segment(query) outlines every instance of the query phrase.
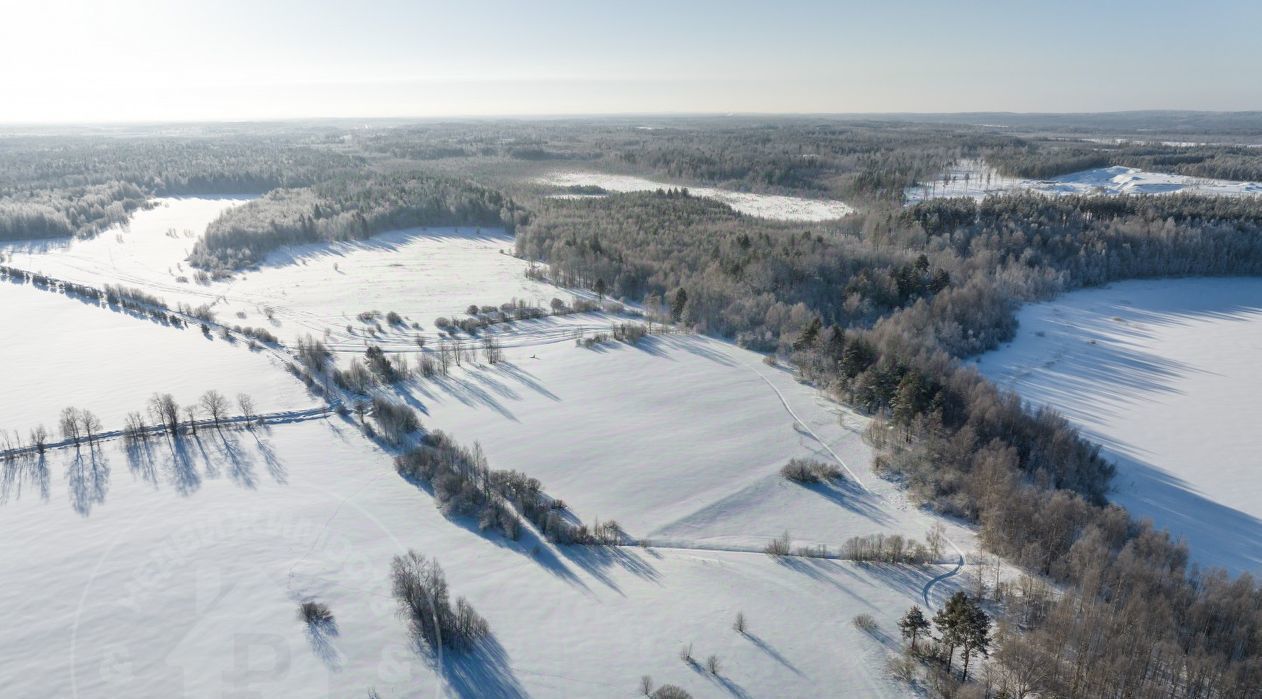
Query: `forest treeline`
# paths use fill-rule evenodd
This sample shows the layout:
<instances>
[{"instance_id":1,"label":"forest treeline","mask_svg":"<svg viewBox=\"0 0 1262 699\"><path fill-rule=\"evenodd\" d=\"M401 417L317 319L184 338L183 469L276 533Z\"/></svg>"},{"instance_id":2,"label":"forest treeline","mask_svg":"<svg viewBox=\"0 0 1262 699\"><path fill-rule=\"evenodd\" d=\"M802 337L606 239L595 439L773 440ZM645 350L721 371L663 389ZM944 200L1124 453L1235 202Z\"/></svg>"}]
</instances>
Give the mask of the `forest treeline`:
<instances>
[{"instance_id":1,"label":"forest treeline","mask_svg":"<svg viewBox=\"0 0 1262 699\"><path fill-rule=\"evenodd\" d=\"M227 271L255 265L269 252L285 245L365 239L380 232L422 226L502 226L510 229L526 215L514 202L498 191L465 180L417 173L335 178L308 188L276 190L259 199L229 210L213 221L190 255L189 262L202 269Z\"/></svg>"},{"instance_id":2,"label":"forest treeline","mask_svg":"<svg viewBox=\"0 0 1262 699\"><path fill-rule=\"evenodd\" d=\"M1041 670L1036 690L1065 697L1138 696L1248 697L1262 689L1262 593L1252 578L1190 566L1186 546L1105 501L1114 468L1062 417L1049 410L1028 411L1017 396L1001 392L959 359L994 347L1015 334L1017 306L1076 287L1141 276L1262 274L1262 201L1196 197L1009 197L934 201L816 233L745 220L683 195L645 194L542 206L519 232L518 253L547 263L555 279L589 285L604 279L617 293L643 298L651 310L755 347L789 353L805 375L830 393L877 416L872 439L883 450L879 466L931 507L979 523L985 547L1062 584L1068 592L1015 641Z\"/></svg>"},{"instance_id":3,"label":"forest treeline","mask_svg":"<svg viewBox=\"0 0 1262 699\"><path fill-rule=\"evenodd\" d=\"M260 194L279 187L305 186L362 164L362 157L342 153L314 143L308 135L289 135L180 138L166 137L121 138L55 137L15 137L0 139L0 221L0 241L93 235L112 225L124 223L152 197L198 194Z\"/></svg>"},{"instance_id":4,"label":"forest treeline","mask_svg":"<svg viewBox=\"0 0 1262 699\"><path fill-rule=\"evenodd\" d=\"M1262 181L1262 153L1257 148L1240 145L1170 145L1158 143L1092 143L1032 140L987 151L985 159L1002 174L1019 177L1044 179L1089 169L1116 166L1134 167L1145 170L1197 177L1242 181Z\"/></svg>"}]
</instances>

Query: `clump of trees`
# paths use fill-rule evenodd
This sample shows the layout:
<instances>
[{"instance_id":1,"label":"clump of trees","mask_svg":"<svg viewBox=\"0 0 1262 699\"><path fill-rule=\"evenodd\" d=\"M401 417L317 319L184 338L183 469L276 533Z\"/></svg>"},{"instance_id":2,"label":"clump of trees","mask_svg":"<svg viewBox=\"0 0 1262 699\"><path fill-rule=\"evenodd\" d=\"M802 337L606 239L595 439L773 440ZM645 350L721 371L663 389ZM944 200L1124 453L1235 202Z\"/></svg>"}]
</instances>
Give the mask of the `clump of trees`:
<instances>
[{"instance_id":1,"label":"clump of trees","mask_svg":"<svg viewBox=\"0 0 1262 699\"><path fill-rule=\"evenodd\" d=\"M399 445L403 444L407 437L420 429L421 423L415 411L410 407L402 403L383 396L374 396L371 405L371 415L383 437L392 444Z\"/></svg>"},{"instance_id":2,"label":"clump of trees","mask_svg":"<svg viewBox=\"0 0 1262 699\"><path fill-rule=\"evenodd\" d=\"M471 449L466 448L441 431L436 430L426 434L420 445L396 457L396 470L406 479L430 486L441 509L446 515L475 517L483 530L496 529L514 540L520 535L520 518L526 518L549 540L559 544L611 545L620 544L625 536L615 521L595 521L591 527L575 521L566 512L562 502L546 494L538 480L516 471L491 469L479 444Z\"/></svg>"},{"instance_id":3,"label":"clump of trees","mask_svg":"<svg viewBox=\"0 0 1262 699\"><path fill-rule=\"evenodd\" d=\"M503 226L511 230L524 216L513 200L494 190L460 179L415 172L394 174L344 175L301 189L278 189L248 204L228 210L211 223L189 257L190 264L201 269L225 271L240 269L258 264L268 252L287 245L364 239L385 231L422 226Z\"/></svg>"},{"instance_id":4,"label":"clump of trees","mask_svg":"<svg viewBox=\"0 0 1262 699\"><path fill-rule=\"evenodd\" d=\"M393 595L415 641L434 652L441 648L452 651L468 651L481 640L490 636L490 627L465 598L459 597L452 603L445 575L437 560L430 559L410 549L405 555L394 556L391 574Z\"/></svg>"}]
</instances>

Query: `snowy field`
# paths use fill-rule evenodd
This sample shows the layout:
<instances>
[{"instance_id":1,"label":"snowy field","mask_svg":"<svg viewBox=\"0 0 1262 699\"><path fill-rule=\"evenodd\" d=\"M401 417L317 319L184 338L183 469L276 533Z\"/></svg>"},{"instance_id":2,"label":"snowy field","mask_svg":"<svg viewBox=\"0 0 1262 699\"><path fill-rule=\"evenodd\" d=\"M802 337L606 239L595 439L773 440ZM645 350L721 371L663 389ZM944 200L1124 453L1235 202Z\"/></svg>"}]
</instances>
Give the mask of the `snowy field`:
<instances>
[{"instance_id":1,"label":"snowy field","mask_svg":"<svg viewBox=\"0 0 1262 699\"><path fill-rule=\"evenodd\" d=\"M1257 359L1262 346L1262 279L1227 278L1136 281L1068 294L1053 302L1028 306L1019 312L1020 334L1011 344L981 357L979 369L998 384L1015 390L1032 402L1054 406L1085 430L1119 466L1112 498L1131 512L1186 538L1197 560L1237 571L1262 572L1262 435L1253 419L1262 389Z\"/></svg>"},{"instance_id":2,"label":"snowy field","mask_svg":"<svg viewBox=\"0 0 1262 699\"><path fill-rule=\"evenodd\" d=\"M1045 180L1026 179L1003 176L979 161L965 160L950 168L941 178L927 184L908 188L905 201L909 204L935 198L968 197L980 200L986 196L1021 190L1047 194L1160 194L1181 193L1238 196L1262 194L1262 183L1232 181L1153 172L1119 166L1087 170Z\"/></svg>"},{"instance_id":3,"label":"snowy field","mask_svg":"<svg viewBox=\"0 0 1262 699\"><path fill-rule=\"evenodd\" d=\"M688 186L689 194L713 199L729 206L735 210L752 216L776 220L795 221L822 221L840 218L854 212L853 208L839 201L809 199L798 197L737 192L704 186ZM537 180L541 184L558 187L587 186L597 186L613 192L649 191L681 187L634 176L594 173L578 173L573 172L548 175Z\"/></svg>"},{"instance_id":4,"label":"snowy field","mask_svg":"<svg viewBox=\"0 0 1262 699\"><path fill-rule=\"evenodd\" d=\"M16 615L0 634L24 672L5 686L14 696L221 695L361 696L374 687L383 696L633 696L641 674L682 686L698 697L820 696L844 686L863 696L904 696L906 690L884 676L883 657L897 649L895 620L911 604L936 606L960 579L953 561L976 546L971 531L946 522L951 542L938 566L865 566L829 559L772 560L760 550L787 530L795 546L826 544L834 553L848 537L895 533L921 540L935 520L871 472L871 452L859 437L866 423L755 354L711 338L679 333L577 348L573 336L606 329L615 317L589 313L493 327L505 346L503 363L466 362L447 377L410 381L396 389L431 429L443 429L465 444L481 442L493 468L519 470L537 479L586 523L613 519L648 548L554 547L530 530L516 543L440 514L431 495L398 477L388 455L343 418L296 419L252 432L210 430L129 453L114 439L95 449L53 451L45 459L0 464L1 557L11 563L1 595ZM345 357L361 352L368 328L354 317L363 310L398 311L423 329L386 329L371 341L415 358L417 331L432 339L436 315L458 315L469 303L498 304L515 297L541 302L570 294L525 277L526 264L506 254L512 239L498 231L403 231L352 244L281 249L258 270L208 285L180 282L181 260L207 222L237 199L177 199L137 216L130 226L89 241L9 247L13 265L92 285L122 282L182 303L212 303L222 321L267 327L287 341L312 331ZM42 329L33 343L11 342L0 353L32 382L28 402L54 417L64 400L34 386L75 385L74 401L101 414L108 428L155 390L172 391L183 404L208 388L255 393L263 411L311 406L313 402L273 357L27 287L1 286L0 322ZM456 595L465 595L490 623L495 640L472 657L428 663L411 648L389 592L389 559L410 547L439 559ZM783 480L778 471L791 457L809 457L845 466L844 483L806 487ZM337 634L310 635L295 617L300 600L326 601L337 619ZM717 678L679 661L679 648L690 643L698 660L717 654L723 670ZM870 636L850 624L860 612L875 616L882 631ZM749 617L750 636L730 628L737 610ZM28 405L5 401L11 420L32 413Z\"/></svg>"},{"instance_id":5,"label":"snowy field","mask_svg":"<svg viewBox=\"0 0 1262 699\"><path fill-rule=\"evenodd\" d=\"M156 208L137 213L125 229L112 229L93 239L0 245L0 251L8 250L12 266L86 284L118 283L150 291L170 303L209 304L222 324L264 327L289 344L306 333L325 338L332 348L362 350L367 340L388 347L413 346L416 334L434 339L434 319L462 315L469 304L498 306L518 298L546 308L553 297L571 302L574 295L523 276L528 264L512 256L513 238L502 229L415 229L386 233L364 241L289 247L270 254L259 270L239 274L230 279L200 285L184 261L207 225L226 209L247 201L239 198L158 198ZM394 310L423 329L383 327L381 337L373 337L356 316L373 309L383 314ZM600 319L577 317L567 322L580 324L605 323Z\"/></svg>"},{"instance_id":6,"label":"snowy field","mask_svg":"<svg viewBox=\"0 0 1262 699\"><path fill-rule=\"evenodd\" d=\"M388 457L336 418L275 427L270 432L208 434L178 447L156 440L148 452L130 457L112 442L93 455L55 452L45 462L6 470L9 496L0 511L7 582L0 591L10 615L0 634L11 663L24 669L5 680L7 696L223 696L246 691L275 696L363 696L373 687L384 697L633 696L641 674L682 686L698 697L821 696L848 686L856 696L904 696L905 690L884 676L882 658L895 647L897 614L921 600L922 587L939 569L886 568L823 560L775 561L762 554L629 548L605 555L586 549L557 549L529 535L516 544L444 518L424 493L395 475ZM412 651L388 588L389 559L410 547L440 559L455 594L466 596L490 623L495 640L474 657L448 658L436 668ZM312 597L327 603L335 616L337 632L312 636L296 618L297 604ZM107 491L86 517L61 503L65 490L101 488ZM723 669L718 679L679 661L678 650L691 642L696 658L718 655ZM849 621L858 613L871 613L882 626L876 637L857 631ZM730 628L736 611L745 612L751 633L743 637ZM946 595L951 581L934 589Z\"/></svg>"},{"instance_id":7,"label":"snowy field","mask_svg":"<svg viewBox=\"0 0 1262 699\"><path fill-rule=\"evenodd\" d=\"M106 430L120 429L128 412L144 412L148 398L155 392L172 393L181 406L194 403L206 391L214 388L235 402L238 392L251 394L259 411L268 412L302 409L317 405L300 382L285 372L272 352L252 352L240 342L227 342L217 335L208 337L195 327L177 328L97 306L29 285L0 282L0 327L6 328L6 341L0 344L0 366L4 367L4 396L0 403L0 431L18 432L24 437L40 423L55 433L61 409L72 406L93 411L101 420Z\"/></svg>"},{"instance_id":8,"label":"snowy field","mask_svg":"<svg viewBox=\"0 0 1262 699\"><path fill-rule=\"evenodd\" d=\"M538 478L585 520L615 519L631 536L665 544L760 549L771 539L789 530L796 544L837 546L851 536L895 532L922 540L933 520L908 503L900 491L871 473L872 453L860 436L867 421L820 396L814 388L797 383L787 371L764 366L760 355L702 336L669 335L644 339L635 347L616 342L586 350L567 342L506 351L509 364L460 370L445 380L416 382L408 391L429 422L467 441L480 440L492 463L505 464ZM843 463L852 470L844 485L805 487L788 482L778 472L794 456ZM952 527L952 538L965 549L972 545L970 533Z\"/></svg>"}]
</instances>

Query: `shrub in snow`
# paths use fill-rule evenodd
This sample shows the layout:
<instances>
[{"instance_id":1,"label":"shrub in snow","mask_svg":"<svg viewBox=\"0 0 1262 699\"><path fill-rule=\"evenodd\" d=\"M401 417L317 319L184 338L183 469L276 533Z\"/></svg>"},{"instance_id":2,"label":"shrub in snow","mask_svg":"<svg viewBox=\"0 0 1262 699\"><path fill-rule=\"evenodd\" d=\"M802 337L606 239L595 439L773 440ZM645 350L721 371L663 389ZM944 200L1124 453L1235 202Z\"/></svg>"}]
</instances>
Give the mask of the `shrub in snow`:
<instances>
[{"instance_id":1,"label":"shrub in snow","mask_svg":"<svg viewBox=\"0 0 1262 699\"><path fill-rule=\"evenodd\" d=\"M787 556L791 553L790 536L786 530L780 537L773 540L764 548L764 552L771 556L778 557Z\"/></svg>"},{"instance_id":2,"label":"shrub in snow","mask_svg":"<svg viewBox=\"0 0 1262 699\"><path fill-rule=\"evenodd\" d=\"M691 695L680 687L668 684L660 687L651 695L653 699L691 699Z\"/></svg>"},{"instance_id":3,"label":"shrub in snow","mask_svg":"<svg viewBox=\"0 0 1262 699\"><path fill-rule=\"evenodd\" d=\"M815 460L796 458L789 461L781 470L781 475L787 479L802 484L825 482L842 478L842 471L835 465Z\"/></svg>"},{"instance_id":4,"label":"shrub in snow","mask_svg":"<svg viewBox=\"0 0 1262 699\"><path fill-rule=\"evenodd\" d=\"M855 616L852 620L853 625L860 630L870 634L874 633L879 629L879 625L871 615L864 613Z\"/></svg>"},{"instance_id":5,"label":"shrub in snow","mask_svg":"<svg viewBox=\"0 0 1262 699\"><path fill-rule=\"evenodd\" d=\"M305 601L300 604L298 614L299 619L310 626L325 626L331 624L334 620L332 613L327 605L316 601Z\"/></svg>"}]
</instances>

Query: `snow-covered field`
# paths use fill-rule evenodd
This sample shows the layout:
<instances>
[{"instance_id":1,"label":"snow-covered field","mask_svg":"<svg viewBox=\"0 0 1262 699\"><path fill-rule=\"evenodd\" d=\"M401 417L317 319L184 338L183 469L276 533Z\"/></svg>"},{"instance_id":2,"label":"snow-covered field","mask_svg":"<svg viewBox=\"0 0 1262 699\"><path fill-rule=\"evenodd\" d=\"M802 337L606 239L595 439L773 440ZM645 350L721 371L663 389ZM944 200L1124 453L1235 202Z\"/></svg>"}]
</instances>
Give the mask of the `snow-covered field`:
<instances>
[{"instance_id":1,"label":"snow-covered field","mask_svg":"<svg viewBox=\"0 0 1262 699\"><path fill-rule=\"evenodd\" d=\"M1118 467L1113 499L1127 509L1187 539L1196 560L1238 571L1262 572L1262 436L1254 418L1262 389L1257 359L1262 346L1262 279L1227 278L1136 281L1070 293L1052 302L1028 306L1019 312L1020 334L1011 344L982 356L978 369L1001 385L1015 390L1032 402L1055 406L1100 444Z\"/></svg>"},{"instance_id":2,"label":"snow-covered field","mask_svg":"<svg viewBox=\"0 0 1262 699\"><path fill-rule=\"evenodd\" d=\"M762 554L627 548L604 554L584 549L557 549L531 536L516 544L442 517L426 494L395 475L389 459L347 423L336 419L273 427L270 432L213 434L175 448L163 440L131 459L113 442L94 455L56 452L45 463L6 470L9 497L0 510L5 583L0 592L9 615L0 637L12 667L23 668L6 679L6 696L222 696L246 691L276 696L364 696L371 686L384 697L454 696L633 696L641 674L683 686L698 697L825 695L844 685L862 696L903 696L903 690L883 675L882 659L898 635L893 623L939 569L886 568L823 560L777 562ZM444 680L409 647L404 623L395 616L388 580L390 558L410 547L441 560L455 594L465 595L490 622L495 642L476 656L443 662ZM308 597L327 602L336 617L337 634L310 636L296 617L297 604ZM64 490L85 490L88 498L103 480L108 490L86 517L63 504ZM724 670L716 679L679 661L679 649L690 642L698 659L717 654ZM859 613L870 613L881 623L882 637L866 636L849 623ZM744 638L730 628L737 610L745 612L752 633ZM647 464L663 473L674 464Z\"/></svg>"},{"instance_id":3,"label":"snow-covered field","mask_svg":"<svg viewBox=\"0 0 1262 699\"><path fill-rule=\"evenodd\" d=\"M264 327L287 343L307 334L326 338L331 347L363 350L369 328L355 318L364 311L396 312L423 326L420 334L433 339L435 318L462 315L469 304L497 306L518 298L546 307L553 297L572 302L572 294L525 277L526 263L512 256L513 238L502 229L414 229L383 234L364 241L291 247L269 254L260 270L239 274L230 279L200 285L184 260L208 224L224 210L246 201L238 198L159 198L155 209L138 212L126 229L113 229L93 239L46 243L0 245L0 251L8 250L12 266L86 284L118 283L151 291L171 304L210 305L220 323ZM377 344L411 346L418 331L408 328L388 328L382 320L384 334L370 339ZM578 324L604 322L582 317L570 320Z\"/></svg>"},{"instance_id":4,"label":"snow-covered field","mask_svg":"<svg viewBox=\"0 0 1262 699\"><path fill-rule=\"evenodd\" d=\"M307 408L317 404L300 382L284 371L271 352L252 352L240 342L229 342L214 334L208 337L195 327L177 328L86 303L65 295L39 289L31 285L0 282L0 327L6 328L5 342L0 343L0 366L4 367L3 398L0 402L0 430L15 431L24 437L40 423L55 433L60 410L72 406L94 411L107 431L121 428L127 412L145 412L147 399L155 392L172 393L181 406L194 403L202 393L214 388L234 401L238 393L250 393L260 411L269 412Z\"/></svg>"},{"instance_id":5,"label":"snow-covered field","mask_svg":"<svg viewBox=\"0 0 1262 699\"><path fill-rule=\"evenodd\" d=\"M849 536L896 533L922 540L934 520L871 471L871 454L859 436L866 423L755 354L711 338L677 333L580 349L572 336L606 328L612 317L591 313L495 326L506 348L503 364L466 363L444 378L412 381L399 389L427 426L484 446L492 467L527 472L586 522L614 519L649 548L554 547L530 531L517 543L440 514L431 495L399 478L388 455L342 418L296 420L252 432L211 430L130 453L115 439L96 450L57 449L45 458L0 464L0 558L7 566L0 597L12 615L0 638L19 674L5 681L12 696L218 696L246 691L287 696L362 696L373 686L384 696L634 696L641 674L682 686L698 697L828 695L842 687L861 696L903 696L907 691L884 675L883 658L897 648L895 620L911 604L939 603L959 578L930 582L955 568L953 546L935 567L865 566L828 559L773 560L760 549L786 530L796 545L826 544L834 553ZM513 241L499 231L405 231L354 244L281 250L258 270L207 286L177 281L182 258L207 221L238 200L178 199L138 216L128 230L66 245L12 246L12 265L94 285L121 282L179 302L213 304L223 322L265 326L287 340L312 331L346 356L362 351L367 326L354 319L361 310L398 311L433 334L432 316L457 314L469 304L571 296L525 276L525 263L502 253ZM156 390L172 391L183 404L207 388L252 391L265 411L313 404L273 357L26 287L0 287L0 321L41 331L0 349L6 364L31 377L32 404L54 417L64 402L48 385L74 387L70 401L99 412L109 428ZM490 623L495 640L472 657L446 659L437 667L410 649L388 588L390 558L410 547L439 559L456 595L465 595ZM777 475L784 462L802 455L845 465L849 475L843 485L802 487ZM338 633L311 637L295 617L299 601L313 597L330 604ZM723 669L717 678L679 661L679 649L690 642L699 661L717 654ZM416 356L415 330L386 330L382 346ZM947 522L947 535L965 552L976 546L970 531ZM883 631L867 636L850 623L860 612L874 615ZM738 610L749 618L750 636L730 628ZM4 401L10 418L28 415L30 406Z\"/></svg>"},{"instance_id":6,"label":"snow-covered field","mask_svg":"<svg viewBox=\"0 0 1262 699\"><path fill-rule=\"evenodd\" d=\"M1181 193L1238 196L1262 194L1262 183L1232 181L1153 172L1119 166L1087 170L1044 180L1018 178L1003 176L979 161L965 160L950 168L941 178L927 184L909 188L906 193L907 204L935 198L968 197L980 200L986 196L1021 190L1047 194L1158 194Z\"/></svg>"},{"instance_id":7,"label":"snow-covered field","mask_svg":"<svg viewBox=\"0 0 1262 699\"><path fill-rule=\"evenodd\" d=\"M738 192L703 186L688 186L689 194L713 199L723 203L740 212L762 218L790 221L822 221L840 218L854 212L853 208L839 201L809 199L798 197ZM640 177L589 172L553 173L537 180L541 184L558 187L587 186L598 186L609 191L618 192L649 191L676 188L680 186L655 181Z\"/></svg>"}]
</instances>

